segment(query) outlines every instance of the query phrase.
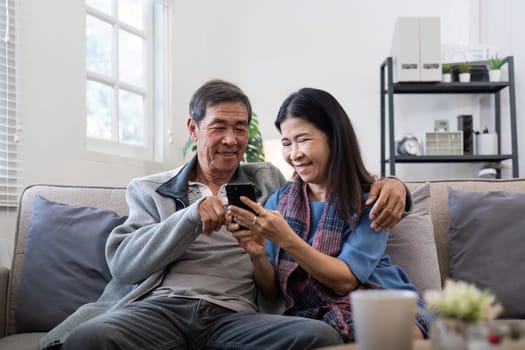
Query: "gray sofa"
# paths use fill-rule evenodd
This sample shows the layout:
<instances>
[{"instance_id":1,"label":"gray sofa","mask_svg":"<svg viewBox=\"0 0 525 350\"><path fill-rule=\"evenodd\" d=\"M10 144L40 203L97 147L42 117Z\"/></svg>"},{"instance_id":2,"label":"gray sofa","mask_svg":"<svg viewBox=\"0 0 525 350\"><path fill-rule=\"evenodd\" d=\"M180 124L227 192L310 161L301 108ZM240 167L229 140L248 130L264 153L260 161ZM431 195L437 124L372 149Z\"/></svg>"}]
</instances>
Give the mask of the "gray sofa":
<instances>
[{"instance_id":1,"label":"gray sofa","mask_svg":"<svg viewBox=\"0 0 525 350\"><path fill-rule=\"evenodd\" d=\"M17 297L17 286L20 280L26 246L26 241L32 209L33 198L39 195L51 201L74 205L110 209L121 215L126 215L125 188L79 187L44 185L29 186L23 193L20 202L16 232L15 250L13 255L12 264L9 268L0 267L0 350L29 349L33 350L38 348L38 341L45 333L39 332L23 333L17 332L15 325L15 309ZM439 265L438 283L442 283L449 275L449 261L447 248L449 217L447 187L463 191L500 191L525 192L525 179L492 180L478 179L460 180L430 181L431 205L431 213L434 239ZM421 186L424 182L409 182L408 187L413 190Z\"/></svg>"}]
</instances>

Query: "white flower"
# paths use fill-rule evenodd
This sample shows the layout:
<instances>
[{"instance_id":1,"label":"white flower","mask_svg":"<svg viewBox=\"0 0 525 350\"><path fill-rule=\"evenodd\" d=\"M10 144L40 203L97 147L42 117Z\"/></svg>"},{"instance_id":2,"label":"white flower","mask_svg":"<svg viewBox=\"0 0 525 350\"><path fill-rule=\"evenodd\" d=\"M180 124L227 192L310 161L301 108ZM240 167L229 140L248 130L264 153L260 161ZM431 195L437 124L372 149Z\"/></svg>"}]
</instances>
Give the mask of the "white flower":
<instances>
[{"instance_id":1,"label":"white flower","mask_svg":"<svg viewBox=\"0 0 525 350\"><path fill-rule=\"evenodd\" d=\"M495 297L488 291L481 291L472 284L461 281L446 280L443 291L430 291L426 293L424 297L428 307L432 311L437 313L444 318L471 321L490 320L496 318L503 310L502 306L496 302Z\"/></svg>"}]
</instances>

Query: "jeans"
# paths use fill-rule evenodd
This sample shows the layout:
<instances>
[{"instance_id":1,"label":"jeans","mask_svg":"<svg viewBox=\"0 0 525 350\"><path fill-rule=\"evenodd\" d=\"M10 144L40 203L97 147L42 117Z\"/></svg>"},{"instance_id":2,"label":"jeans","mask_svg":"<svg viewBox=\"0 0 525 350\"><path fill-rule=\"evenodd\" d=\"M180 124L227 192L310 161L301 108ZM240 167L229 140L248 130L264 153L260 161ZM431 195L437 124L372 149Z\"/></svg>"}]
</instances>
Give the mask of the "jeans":
<instances>
[{"instance_id":1,"label":"jeans","mask_svg":"<svg viewBox=\"0 0 525 350\"><path fill-rule=\"evenodd\" d=\"M164 350L181 349L224 349L255 350L308 349L344 343L335 329L321 321L298 317L249 312L235 312L199 299L159 297L135 302L119 310L111 311L87 321L72 331L66 338L62 349L69 350L95 349L99 350L120 349L160 349Z\"/></svg>"}]
</instances>

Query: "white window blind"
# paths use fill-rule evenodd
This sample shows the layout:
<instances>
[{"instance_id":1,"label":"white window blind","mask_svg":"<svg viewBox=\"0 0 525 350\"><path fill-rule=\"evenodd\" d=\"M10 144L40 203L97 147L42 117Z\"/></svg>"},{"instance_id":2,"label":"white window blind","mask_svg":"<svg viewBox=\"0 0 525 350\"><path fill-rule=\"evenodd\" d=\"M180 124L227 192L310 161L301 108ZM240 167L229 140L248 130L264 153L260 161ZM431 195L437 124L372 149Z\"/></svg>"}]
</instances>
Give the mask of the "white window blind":
<instances>
[{"instance_id":1,"label":"white window blind","mask_svg":"<svg viewBox=\"0 0 525 350\"><path fill-rule=\"evenodd\" d=\"M18 201L18 197L21 187L21 145L20 140L21 124L17 117L16 72L16 52L15 9L15 0L0 0L0 207L15 207Z\"/></svg>"}]
</instances>

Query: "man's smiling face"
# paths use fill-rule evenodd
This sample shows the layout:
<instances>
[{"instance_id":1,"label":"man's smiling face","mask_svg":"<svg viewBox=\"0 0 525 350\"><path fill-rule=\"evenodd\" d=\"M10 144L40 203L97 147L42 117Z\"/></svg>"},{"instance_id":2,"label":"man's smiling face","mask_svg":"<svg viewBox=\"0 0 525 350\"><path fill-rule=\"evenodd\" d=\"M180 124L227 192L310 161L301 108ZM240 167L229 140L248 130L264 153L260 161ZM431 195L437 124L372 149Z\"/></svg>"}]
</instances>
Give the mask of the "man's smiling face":
<instances>
[{"instance_id":1,"label":"man's smiling face","mask_svg":"<svg viewBox=\"0 0 525 350\"><path fill-rule=\"evenodd\" d=\"M243 157L248 141L248 112L246 107L243 103L237 102L224 102L213 106L207 107L205 116L197 127L196 122L190 121L188 125L191 136L197 145L197 150L199 166L206 176L211 177L223 178L228 176L232 176Z\"/></svg>"}]
</instances>

